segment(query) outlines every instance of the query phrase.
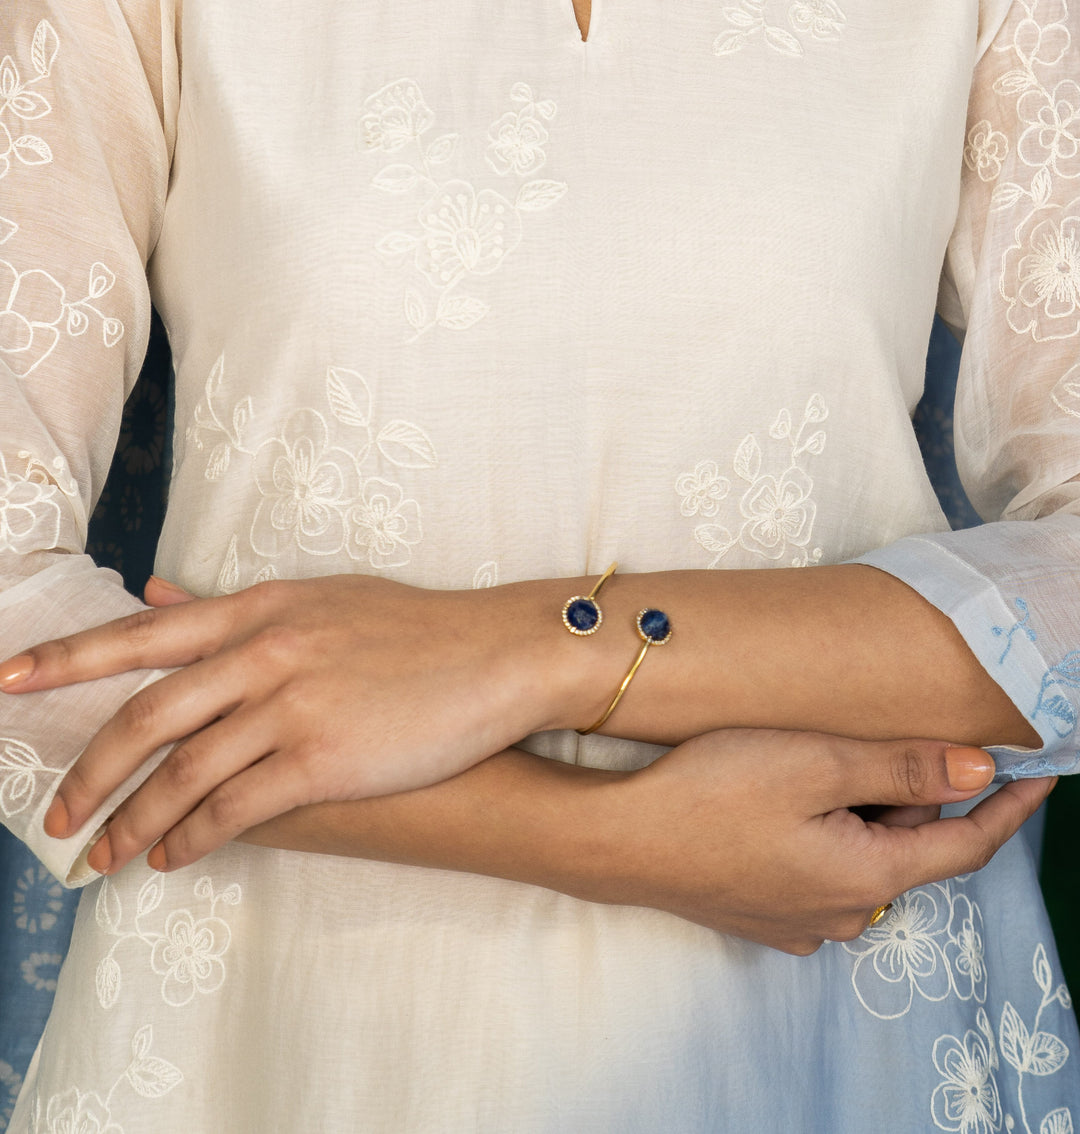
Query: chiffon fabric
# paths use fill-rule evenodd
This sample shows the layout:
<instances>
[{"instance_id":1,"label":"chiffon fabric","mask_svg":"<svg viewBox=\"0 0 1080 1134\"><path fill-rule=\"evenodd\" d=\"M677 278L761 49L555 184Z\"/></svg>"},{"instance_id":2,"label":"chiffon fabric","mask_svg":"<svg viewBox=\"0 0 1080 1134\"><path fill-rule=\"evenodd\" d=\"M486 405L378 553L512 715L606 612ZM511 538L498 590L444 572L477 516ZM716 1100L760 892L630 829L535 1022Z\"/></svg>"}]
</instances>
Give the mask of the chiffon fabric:
<instances>
[{"instance_id":1,"label":"chiffon fabric","mask_svg":"<svg viewBox=\"0 0 1080 1134\"><path fill-rule=\"evenodd\" d=\"M6 654L139 606L79 551L115 442L119 410L144 353L152 295L168 327L177 371L176 462L156 570L199 595L226 594L265 579L363 571L444 589L600 571L614 558L632 570L800 567L859 558L902 578L943 610L1044 739L1040 750L996 750L1003 777L1074 771L1080 689L1080 15L1062 0L731 0L594 0L589 42L581 42L570 1L335 4L332 0L22 0L0 12L0 632ZM556 1131L641 1132L930 1130L1067 1134L1080 1116L1079 1041L1025 844L1016 838L979 874L914 889L860 939L796 959L646 909L594 906L547 890L479 876L232 846L165 877L137 863L104 881L85 865L85 849L136 775L69 841L47 839L41 820L63 771L117 706L158 674L139 673L2 702L0 814L62 881L85 888L52 1014L10 1123L13 1131ZM930 488L910 425L938 293L943 315L966 334L955 420L958 462L986 526L951 535ZM527 743L544 756L605 768L640 768L660 750L612 738L546 734Z\"/></svg>"}]
</instances>

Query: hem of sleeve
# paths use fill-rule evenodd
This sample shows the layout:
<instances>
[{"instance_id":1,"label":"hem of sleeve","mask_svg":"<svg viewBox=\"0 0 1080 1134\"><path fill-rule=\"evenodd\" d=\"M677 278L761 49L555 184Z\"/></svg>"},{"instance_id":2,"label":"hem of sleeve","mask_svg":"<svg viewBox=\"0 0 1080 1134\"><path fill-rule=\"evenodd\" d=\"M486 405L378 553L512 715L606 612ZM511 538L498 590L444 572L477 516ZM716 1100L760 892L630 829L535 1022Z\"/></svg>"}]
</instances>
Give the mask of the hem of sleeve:
<instances>
[{"instance_id":1,"label":"hem of sleeve","mask_svg":"<svg viewBox=\"0 0 1080 1134\"><path fill-rule=\"evenodd\" d=\"M977 569L934 540L924 537L909 537L851 560L879 569L899 579L950 618L978 661L1040 735L1043 745L1037 750L1004 745L988 747L997 765L996 781L1062 774L1080 770L1080 759L1070 739L1055 732L1046 716L1038 712L1052 669L1029 636L1020 631L1020 621L994 583Z\"/></svg>"}]
</instances>

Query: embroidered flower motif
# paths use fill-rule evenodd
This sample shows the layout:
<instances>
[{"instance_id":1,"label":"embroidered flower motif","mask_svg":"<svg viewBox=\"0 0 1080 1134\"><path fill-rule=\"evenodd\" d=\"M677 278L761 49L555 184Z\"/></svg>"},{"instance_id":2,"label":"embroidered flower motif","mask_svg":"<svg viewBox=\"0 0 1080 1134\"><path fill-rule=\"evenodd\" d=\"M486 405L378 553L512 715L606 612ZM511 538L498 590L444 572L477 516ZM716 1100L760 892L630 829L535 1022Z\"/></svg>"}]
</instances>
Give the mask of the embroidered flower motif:
<instances>
[{"instance_id":1,"label":"embroidered flower motif","mask_svg":"<svg viewBox=\"0 0 1080 1134\"><path fill-rule=\"evenodd\" d=\"M693 471L682 475L676 481L676 491L681 497L680 511L683 516L692 517L699 514L706 517L712 517L718 514L721 501L727 496L731 483L720 474L716 461L706 460L697 463Z\"/></svg>"},{"instance_id":2,"label":"embroidered flower motif","mask_svg":"<svg viewBox=\"0 0 1080 1134\"><path fill-rule=\"evenodd\" d=\"M376 477L365 481L360 501L348 512L348 552L355 559L366 558L373 568L382 569L406 565L411 557L411 547L420 542L422 537L419 506L415 500L403 498L402 487Z\"/></svg>"},{"instance_id":3,"label":"embroidered flower motif","mask_svg":"<svg viewBox=\"0 0 1080 1134\"><path fill-rule=\"evenodd\" d=\"M1034 65L1055 66L1061 61L1071 42L1071 36L1067 27L1059 22L1051 22L1041 26L1037 19L1040 0L1032 0L1025 4L1027 16L1018 22L1014 31L1013 47L1020 61L1028 68ZM1054 10L1059 13L1062 9L1060 4L1054 3Z\"/></svg>"},{"instance_id":4,"label":"embroidered flower motif","mask_svg":"<svg viewBox=\"0 0 1080 1134\"><path fill-rule=\"evenodd\" d=\"M1033 216L1019 229L1017 240L1004 254L1001 293L1008 304L1007 321L1017 333L1030 335L1037 342L1069 338L1080 332L1080 197L1068 205L1057 218Z\"/></svg>"},{"instance_id":5,"label":"embroidered flower motif","mask_svg":"<svg viewBox=\"0 0 1080 1134\"><path fill-rule=\"evenodd\" d=\"M417 84L410 79L400 79L387 85L365 100L362 127L365 144L370 149L377 149L390 153L398 151L419 138L433 123L434 115L424 99Z\"/></svg>"},{"instance_id":6,"label":"embroidered flower motif","mask_svg":"<svg viewBox=\"0 0 1080 1134\"><path fill-rule=\"evenodd\" d=\"M59 542L61 510L57 500L60 494L56 485L42 478L40 474L32 471L26 475L20 476L9 472L2 453L0 453L0 551L7 549L20 552L57 547Z\"/></svg>"},{"instance_id":7,"label":"embroidered flower motif","mask_svg":"<svg viewBox=\"0 0 1080 1134\"><path fill-rule=\"evenodd\" d=\"M805 472L796 467L786 470L778 481L771 476L762 476L744 495L740 503L741 513L751 522L743 527L742 538L744 545L770 559L782 558L790 545L801 547L808 543L817 507L809 497L814 484Z\"/></svg>"},{"instance_id":8,"label":"embroidered flower motif","mask_svg":"<svg viewBox=\"0 0 1080 1134\"><path fill-rule=\"evenodd\" d=\"M12 123L31 121L42 118L51 113L52 107L47 98L32 88L50 75L59 46L59 40L49 21L43 20L38 23L31 42L30 59L34 77L24 80L14 59L6 55L0 63L0 115L10 115ZM26 166L36 166L50 163L54 158L47 142L38 135L24 132L26 126L17 126L17 137L13 138L7 126L0 121L0 181L10 171L13 157Z\"/></svg>"},{"instance_id":9,"label":"embroidered flower motif","mask_svg":"<svg viewBox=\"0 0 1080 1134\"><path fill-rule=\"evenodd\" d=\"M301 409L289 418L280 435L263 443L255 453L254 466L257 485L262 497L256 510L251 529L251 544L258 554L271 558L281 554L294 542L304 552L315 555L332 555L342 550L345 538L344 505L356 495L357 472L353 458L346 451L328 447L327 427L321 414L309 409Z\"/></svg>"},{"instance_id":10,"label":"embroidered flower motif","mask_svg":"<svg viewBox=\"0 0 1080 1134\"><path fill-rule=\"evenodd\" d=\"M1071 1113L1068 1108L1062 1107L1047 1114L1040 1125L1040 1134L1074 1134L1074 1127Z\"/></svg>"},{"instance_id":11,"label":"embroidered flower motif","mask_svg":"<svg viewBox=\"0 0 1080 1134\"><path fill-rule=\"evenodd\" d=\"M465 181L449 181L420 210L419 219L425 233L416 246L416 265L436 287L444 287L468 275L485 275L495 271L506 254L516 248L521 238L521 221L512 204L503 196L491 190L476 191Z\"/></svg>"},{"instance_id":12,"label":"embroidered flower motif","mask_svg":"<svg viewBox=\"0 0 1080 1134\"><path fill-rule=\"evenodd\" d=\"M944 951L952 975L954 991L960 1000L974 999L978 1004L986 1000L987 973L985 961L982 914L979 906L963 894L957 894L953 901L952 918Z\"/></svg>"},{"instance_id":13,"label":"embroidered flower motif","mask_svg":"<svg viewBox=\"0 0 1080 1134\"><path fill-rule=\"evenodd\" d=\"M45 765L32 747L18 739L0 737L0 810L8 819L27 809L32 799L38 774L57 776L61 775L61 770L50 768Z\"/></svg>"},{"instance_id":14,"label":"embroidered flower motif","mask_svg":"<svg viewBox=\"0 0 1080 1134\"><path fill-rule=\"evenodd\" d=\"M852 973L852 982L858 999L871 1014L881 1019L894 1019L908 1013L916 992L927 1001L939 1001L947 997L951 989L949 970L940 939L947 929L950 912L947 892L937 898L927 888L910 891L896 900L888 918L870 928L856 941L844 944L844 948L857 957Z\"/></svg>"},{"instance_id":15,"label":"embroidered flower motif","mask_svg":"<svg viewBox=\"0 0 1080 1134\"><path fill-rule=\"evenodd\" d=\"M15 1102L22 1084L22 1076L18 1074L10 1064L0 1059L0 1124L8 1122L12 1116Z\"/></svg>"},{"instance_id":16,"label":"embroidered flower motif","mask_svg":"<svg viewBox=\"0 0 1080 1134\"><path fill-rule=\"evenodd\" d=\"M845 15L833 0L797 0L789 10L789 18L792 26L799 31L809 31L816 39L834 39L838 37L846 21Z\"/></svg>"},{"instance_id":17,"label":"embroidered flower motif","mask_svg":"<svg viewBox=\"0 0 1080 1134\"><path fill-rule=\"evenodd\" d=\"M940 1129L961 1134L993 1134L1001 1129L1002 1115L1000 1097L991 1066L991 1054L986 1037L969 1028L961 1040L949 1034L941 1036L934 1045L933 1054L934 1066L943 1078L934 1091L931 1102L931 1110L935 1123Z\"/></svg>"},{"instance_id":18,"label":"embroidered flower motif","mask_svg":"<svg viewBox=\"0 0 1080 1134\"><path fill-rule=\"evenodd\" d=\"M164 976L161 995L170 1006L181 1007L190 1002L197 992L203 994L215 992L225 981L225 965L221 958L229 946L231 937L228 925L221 919L213 916L196 920L188 910L176 910L169 914L164 927L164 934L154 942L151 958L153 972Z\"/></svg>"},{"instance_id":19,"label":"embroidered flower motif","mask_svg":"<svg viewBox=\"0 0 1080 1134\"><path fill-rule=\"evenodd\" d=\"M121 1128L113 1121L108 1105L94 1092L83 1095L77 1088L72 1087L64 1093L52 1096L48 1101L45 1118L47 1134L122 1134Z\"/></svg>"},{"instance_id":20,"label":"embroidered flower motif","mask_svg":"<svg viewBox=\"0 0 1080 1134\"><path fill-rule=\"evenodd\" d=\"M990 122L986 120L981 120L972 126L968 134L964 155L964 163L985 182L994 181L1000 174L1003 162L1008 153L1009 146L1006 135L994 130Z\"/></svg>"},{"instance_id":21,"label":"embroidered flower motif","mask_svg":"<svg viewBox=\"0 0 1080 1134\"><path fill-rule=\"evenodd\" d=\"M66 305L64 289L48 274L37 269L19 274L10 263L0 262L0 355L18 377L24 377L32 371L53 351L60 336L58 325L63 317Z\"/></svg>"},{"instance_id":22,"label":"embroidered flower motif","mask_svg":"<svg viewBox=\"0 0 1080 1134\"><path fill-rule=\"evenodd\" d=\"M1018 141L1018 154L1030 166L1040 166L1049 161L1056 173L1065 178L1080 177L1080 85L1071 79L1059 82L1051 93L1042 87L1024 92L1017 104L1017 112L1021 121L1029 124Z\"/></svg>"}]
</instances>

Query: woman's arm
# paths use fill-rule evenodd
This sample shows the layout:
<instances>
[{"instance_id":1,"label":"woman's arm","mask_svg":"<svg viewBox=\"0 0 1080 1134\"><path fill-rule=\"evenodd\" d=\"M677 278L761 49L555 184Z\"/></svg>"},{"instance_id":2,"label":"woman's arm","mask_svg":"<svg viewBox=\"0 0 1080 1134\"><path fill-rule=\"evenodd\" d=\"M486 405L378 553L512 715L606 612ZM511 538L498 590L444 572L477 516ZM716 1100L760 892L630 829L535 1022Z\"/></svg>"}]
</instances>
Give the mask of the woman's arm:
<instances>
[{"instance_id":1,"label":"woman's arm","mask_svg":"<svg viewBox=\"0 0 1080 1134\"><path fill-rule=\"evenodd\" d=\"M271 820L244 834L242 840L261 845L474 872L547 887L589 901L653 907L722 931L795 953L810 953L825 939L849 939L864 931L872 910L911 886L980 868L1042 801L1053 781L1035 780L1006 785L964 818L929 821L935 804L968 799L993 773L986 754L929 742L856 742L818 735L737 730L704 736L683 744L640 773L619 774L572 766L514 751L497 755L453 779L415 792L366 800L308 806ZM858 803L895 805L869 824L845 808ZM949 785L954 777L969 787L961 791Z\"/></svg>"}]
</instances>

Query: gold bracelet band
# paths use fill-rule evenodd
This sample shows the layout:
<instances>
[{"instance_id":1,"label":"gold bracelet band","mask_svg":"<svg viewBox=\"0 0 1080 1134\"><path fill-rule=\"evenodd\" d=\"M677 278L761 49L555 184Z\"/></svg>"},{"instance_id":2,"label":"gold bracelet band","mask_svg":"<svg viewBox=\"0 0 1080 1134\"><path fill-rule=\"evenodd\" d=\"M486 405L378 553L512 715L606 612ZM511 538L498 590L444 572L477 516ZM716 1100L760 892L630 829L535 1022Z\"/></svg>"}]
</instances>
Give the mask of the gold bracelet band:
<instances>
[{"instance_id":1,"label":"gold bracelet band","mask_svg":"<svg viewBox=\"0 0 1080 1134\"><path fill-rule=\"evenodd\" d=\"M636 627L643 644L607 709L597 721L587 728L575 730L582 736L588 735L601 728L615 710L651 647L665 645L671 638L672 628L667 615L656 609L649 608L639 611L636 620Z\"/></svg>"}]
</instances>

